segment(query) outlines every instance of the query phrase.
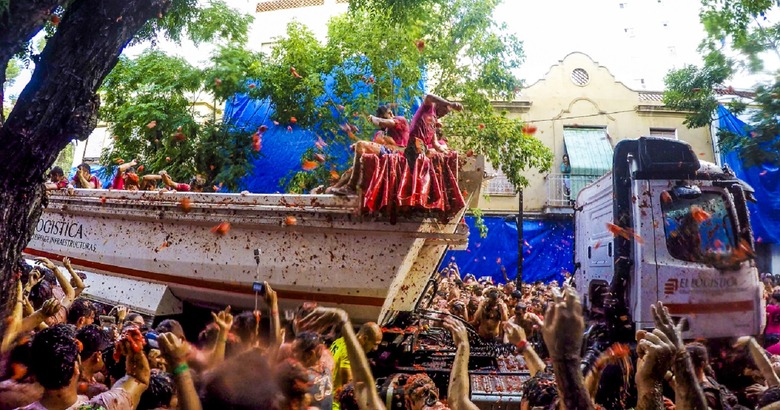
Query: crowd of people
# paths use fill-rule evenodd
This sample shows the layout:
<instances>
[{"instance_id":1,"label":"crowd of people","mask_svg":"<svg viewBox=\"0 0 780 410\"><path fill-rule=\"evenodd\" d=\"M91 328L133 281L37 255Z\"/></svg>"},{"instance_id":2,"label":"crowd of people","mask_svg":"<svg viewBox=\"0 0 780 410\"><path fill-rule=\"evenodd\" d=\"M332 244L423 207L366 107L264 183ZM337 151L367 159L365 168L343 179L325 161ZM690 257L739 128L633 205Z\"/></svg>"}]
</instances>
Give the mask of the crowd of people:
<instances>
[{"instance_id":1,"label":"crowd of people","mask_svg":"<svg viewBox=\"0 0 780 410\"><path fill-rule=\"evenodd\" d=\"M355 328L343 310L306 303L299 307L289 324L280 320L276 292L266 283L264 297L268 310L233 312L230 307L212 314L212 322L201 331L196 340L187 340L182 324L170 318L156 323L121 306L108 306L80 296L90 280L74 270L66 258L62 269L45 258L33 264L19 263L15 303L1 347L0 409L262 409L319 410L385 409L385 401L379 396L368 357L383 341L383 330L371 321ZM517 286L512 282L496 285L459 272L453 263L440 274L438 290L431 300L432 307L446 314L433 324L449 331L456 349L447 392L440 394L434 382L423 372L410 376L404 385L405 409L477 409L471 401L468 371L470 345L469 326L480 338L515 345L516 354L523 357L531 377L523 387L522 409L586 409L590 408L695 409L780 408L780 361L752 337L742 337L711 360L706 341L683 342L680 323L676 325L661 302L652 307L656 329L637 331L635 347L616 344L603 351L592 363L583 364L582 349L585 322L578 298L570 287L539 283ZM769 331L775 332L780 290L770 289ZM726 372L750 380L731 386L715 377Z\"/></svg>"}]
</instances>

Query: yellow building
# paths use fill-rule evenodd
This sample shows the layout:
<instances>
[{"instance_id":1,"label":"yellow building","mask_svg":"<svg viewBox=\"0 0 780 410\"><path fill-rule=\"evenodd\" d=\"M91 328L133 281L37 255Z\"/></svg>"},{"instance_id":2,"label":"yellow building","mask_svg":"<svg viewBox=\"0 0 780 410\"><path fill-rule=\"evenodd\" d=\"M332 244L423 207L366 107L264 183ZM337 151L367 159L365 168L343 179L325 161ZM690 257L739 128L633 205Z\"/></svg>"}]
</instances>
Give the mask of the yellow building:
<instances>
[{"instance_id":1,"label":"yellow building","mask_svg":"<svg viewBox=\"0 0 780 410\"><path fill-rule=\"evenodd\" d=\"M553 167L546 173L527 172L526 176L530 183L524 190L523 207L525 217L540 218L574 214L571 204L580 188L611 169L613 146L622 139L635 139L641 136L658 136L682 140L689 143L702 160L714 162L714 148L709 128L689 129L682 124L686 113L665 108L661 100L662 92L634 91L615 78L610 71L583 53L573 52L551 67L545 77L524 89L518 99L509 103L497 103L498 109L505 109L509 114L537 127L536 136L554 153ZM517 195L500 172L496 172L496 177L489 182L478 205L487 214L517 213L519 201ZM564 154L570 158L570 173L563 173L561 165Z\"/></svg>"}]
</instances>

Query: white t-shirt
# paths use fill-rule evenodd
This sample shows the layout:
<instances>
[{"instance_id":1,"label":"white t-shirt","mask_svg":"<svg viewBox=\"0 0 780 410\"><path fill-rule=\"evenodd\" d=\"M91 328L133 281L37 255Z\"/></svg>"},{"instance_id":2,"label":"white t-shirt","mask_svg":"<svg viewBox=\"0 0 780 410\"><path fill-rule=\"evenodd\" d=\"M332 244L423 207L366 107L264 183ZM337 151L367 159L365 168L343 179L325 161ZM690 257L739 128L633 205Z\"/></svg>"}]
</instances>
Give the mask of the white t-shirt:
<instances>
[{"instance_id":1,"label":"white t-shirt","mask_svg":"<svg viewBox=\"0 0 780 410\"><path fill-rule=\"evenodd\" d=\"M77 396L76 402L65 410L78 410L84 406L89 409L96 408L103 408L107 410L130 410L134 409L131 397L127 391L121 388L115 388L107 391L90 399L86 396L82 395ZM49 410L40 404L40 402L36 402L16 410Z\"/></svg>"}]
</instances>

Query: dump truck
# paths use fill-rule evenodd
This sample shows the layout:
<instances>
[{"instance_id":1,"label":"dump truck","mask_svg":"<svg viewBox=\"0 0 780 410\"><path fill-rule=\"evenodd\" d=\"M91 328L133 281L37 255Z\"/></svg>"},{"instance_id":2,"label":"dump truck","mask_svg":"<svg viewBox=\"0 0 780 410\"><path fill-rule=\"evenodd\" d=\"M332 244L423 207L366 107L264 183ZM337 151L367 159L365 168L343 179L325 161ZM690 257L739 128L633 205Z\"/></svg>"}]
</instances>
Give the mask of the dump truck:
<instances>
[{"instance_id":1,"label":"dump truck","mask_svg":"<svg viewBox=\"0 0 780 410\"><path fill-rule=\"evenodd\" d=\"M661 300L675 319L687 319L684 338L718 338L761 333L765 320L763 289L754 259L754 244L747 203L752 197L752 188L738 179L730 169L700 160L686 142L662 138L643 137L636 140L624 140L615 145L613 170L581 190L575 201L575 284L584 308L591 320L607 324L614 339L631 339L635 330L654 327L650 306Z\"/></svg>"}]
</instances>

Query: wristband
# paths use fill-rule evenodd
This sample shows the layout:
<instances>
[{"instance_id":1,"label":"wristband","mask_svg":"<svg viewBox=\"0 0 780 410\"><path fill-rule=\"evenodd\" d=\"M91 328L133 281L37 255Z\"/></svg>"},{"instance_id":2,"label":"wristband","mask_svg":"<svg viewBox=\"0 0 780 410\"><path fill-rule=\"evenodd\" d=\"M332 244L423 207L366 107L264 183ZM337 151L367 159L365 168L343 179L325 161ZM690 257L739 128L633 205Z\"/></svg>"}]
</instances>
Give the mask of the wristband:
<instances>
[{"instance_id":1,"label":"wristband","mask_svg":"<svg viewBox=\"0 0 780 410\"><path fill-rule=\"evenodd\" d=\"M187 363L183 363L173 369L172 373L174 376L178 376L188 371L189 369L189 365L188 367Z\"/></svg>"},{"instance_id":2,"label":"wristband","mask_svg":"<svg viewBox=\"0 0 780 410\"><path fill-rule=\"evenodd\" d=\"M516 344L516 347L519 353L524 353L527 347L527 340L522 340Z\"/></svg>"}]
</instances>

